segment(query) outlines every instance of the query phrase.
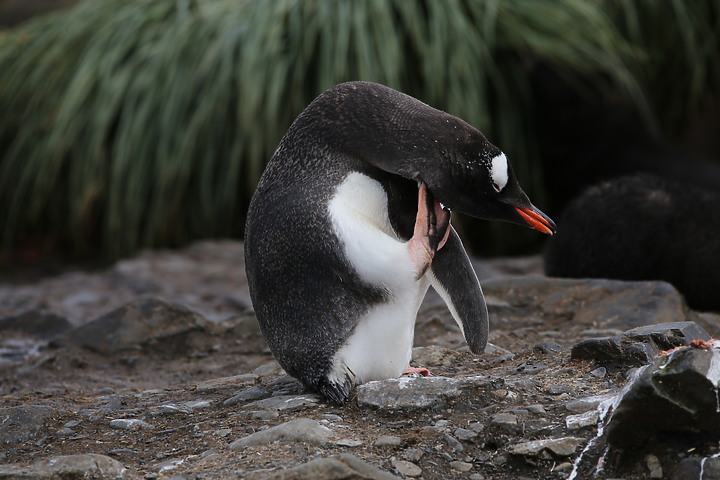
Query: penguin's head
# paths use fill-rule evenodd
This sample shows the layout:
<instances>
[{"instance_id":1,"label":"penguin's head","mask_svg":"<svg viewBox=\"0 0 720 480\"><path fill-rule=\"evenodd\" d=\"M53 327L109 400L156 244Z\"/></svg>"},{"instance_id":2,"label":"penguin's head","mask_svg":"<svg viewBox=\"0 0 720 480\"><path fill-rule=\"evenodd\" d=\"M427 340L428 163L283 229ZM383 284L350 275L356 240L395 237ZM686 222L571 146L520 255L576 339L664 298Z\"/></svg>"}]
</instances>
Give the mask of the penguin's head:
<instances>
[{"instance_id":1,"label":"penguin's head","mask_svg":"<svg viewBox=\"0 0 720 480\"><path fill-rule=\"evenodd\" d=\"M437 151L430 150L432 158L425 158L419 162L412 162L423 167L412 172L415 179L426 184L432 195L446 207L478 218L490 220L502 220L531 227L543 233L552 235L557 230L554 222L545 214L532 204L521 188L516 178L511 165L506 156L501 150L492 144L478 131L464 123L464 139L459 138Z\"/></svg>"}]
</instances>

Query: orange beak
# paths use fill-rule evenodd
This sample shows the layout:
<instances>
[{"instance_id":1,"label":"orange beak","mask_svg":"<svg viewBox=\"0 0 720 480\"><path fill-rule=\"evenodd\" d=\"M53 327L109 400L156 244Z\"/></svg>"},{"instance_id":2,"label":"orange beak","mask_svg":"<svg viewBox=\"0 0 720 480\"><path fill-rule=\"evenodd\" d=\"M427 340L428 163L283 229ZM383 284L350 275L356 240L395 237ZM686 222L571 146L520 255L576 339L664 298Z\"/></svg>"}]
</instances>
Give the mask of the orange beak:
<instances>
[{"instance_id":1,"label":"orange beak","mask_svg":"<svg viewBox=\"0 0 720 480\"><path fill-rule=\"evenodd\" d=\"M552 235L556 232L556 225L550 218L541 211L535 207L529 208L514 206L515 209L525 222L529 226L545 234Z\"/></svg>"}]
</instances>

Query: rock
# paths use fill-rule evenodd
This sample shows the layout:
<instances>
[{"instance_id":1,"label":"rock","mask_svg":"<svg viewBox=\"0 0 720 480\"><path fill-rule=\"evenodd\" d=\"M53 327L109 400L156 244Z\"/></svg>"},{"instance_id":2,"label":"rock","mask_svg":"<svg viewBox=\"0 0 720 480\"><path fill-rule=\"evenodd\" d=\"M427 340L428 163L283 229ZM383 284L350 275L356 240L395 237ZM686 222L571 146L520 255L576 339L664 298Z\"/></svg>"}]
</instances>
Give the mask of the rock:
<instances>
[{"instance_id":1,"label":"rock","mask_svg":"<svg viewBox=\"0 0 720 480\"><path fill-rule=\"evenodd\" d=\"M267 477L267 480L351 480L355 479L380 480L397 480L398 477L383 471L363 461L354 455L348 454L341 454L330 457L316 459L302 465L285 470Z\"/></svg>"},{"instance_id":2,"label":"rock","mask_svg":"<svg viewBox=\"0 0 720 480\"><path fill-rule=\"evenodd\" d=\"M292 411L297 410L303 407L315 405L320 401L320 398L316 395L307 394L309 395L281 395L260 400L249 403L244 407L262 410L279 411Z\"/></svg>"},{"instance_id":3,"label":"rock","mask_svg":"<svg viewBox=\"0 0 720 480\"><path fill-rule=\"evenodd\" d=\"M385 435L379 437L371 444L375 447L400 446L402 442L401 438L396 436Z\"/></svg>"},{"instance_id":4,"label":"rock","mask_svg":"<svg viewBox=\"0 0 720 480\"><path fill-rule=\"evenodd\" d=\"M509 413L499 413L492 416L490 420L490 424L501 426L516 426L518 423L518 419L517 415Z\"/></svg>"},{"instance_id":5,"label":"rock","mask_svg":"<svg viewBox=\"0 0 720 480\"><path fill-rule=\"evenodd\" d=\"M478 432L468 429L462 428L458 428L454 430L453 435L458 439L462 441L469 441L478 436Z\"/></svg>"},{"instance_id":6,"label":"rock","mask_svg":"<svg viewBox=\"0 0 720 480\"><path fill-rule=\"evenodd\" d=\"M467 472L473 469L473 464L471 463L460 461L451 461L450 463L449 461L449 466L454 470L458 471L459 472Z\"/></svg>"},{"instance_id":7,"label":"rock","mask_svg":"<svg viewBox=\"0 0 720 480\"><path fill-rule=\"evenodd\" d=\"M569 415L565 418L566 426L569 430L575 430L583 428L589 426L593 426L597 425L599 418L599 412L596 410L591 410L584 413L576 415Z\"/></svg>"},{"instance_id":8,"label":"rock","mask_svg":"<svg viewBox=\"0 0 720 480\"><path fill-rule=\"evenodd\" d=\"M601 395L597 395L584 397L572 400L565 403L565 408L570 411L576 413L581 413L596 409L600 404L602 402L615 396L615 394L605 394Z\"/></svg>"},{"instance_id":9,"label":"rock","mask_svg":"<svg viewBox=\"0 0 720 480\"><path fill-rule=\"evenodd\" d=\"M405 377L369 382L357 387L357 403L362 407L372 407L381 410L416 410L441 407L447 404L450 400L455 399L466 393L470 395L476 394L478 390L490 388L493 382L486 377L478 376L474 377L451 378L443 377Z\"/></svg>"},{"instance_id":10,"label":"rock","mask_svg":"<svg viewBox=\"0 0 720 480\"><path fill-rule=\"evenodd\" d=\"M650 362L658 355L661 350L667 350L680 346L689 345L692 340L710 340L710 335L694 322L672 322L663 324L645 326L634 328L624 332L621 336L593 338L584 340L573 346L570 357L574 360L594 360L628 366L641 366Z\"/></svg>"},{"instance_id":11,"label":"rock","mask_svg":"<svg viewBox=\"0 0 720 480\"><path fill-rule=\"evenodd\" d=\"M34 405L24 405L17 407L0 408L0 444L19 444L27 442L38 436L44 427L46 422L58 414L56 410L48 406Z\"/></svg>"},{"instance_id":12,"label":"rock","mask_svg":"<svg viewBox=\"0 0 720 480\"><path fill-rule=\"evenodd\" d=\"M419 477L422 473L422 469L414 463L407 461L394 459L392 462L393 467L401 474L410 477Z\"/></svg>"},{"instance_id":13,"label":"rock","mask_svg":"<svg viewBox=\"0 0 720 480\"><path fill-rule=\"evenodd\" d=\"M109 422L109 427L116 429L129 430L152 429L156 428L152 425L147 423L142 420L136 419L115 419Z\"/></svg>"},{"instance_id":14,"label":"rock","mask_svg":"<svg viewBox=\"0 0 720 480\"><path fill-rule=\"evenodd\" d=\"M199 383L195 387L198 392L202 393L234 388L240 386L254 383L258 380L259 376L253 372L248 374L244 374L227 377L223 377L209 380Z\"/></svg>"},{"instance_id":15,"label":"rock","mask_svg":"<svg viewBox=\"0 0 720 480\"><path fill-rule=\"evenodd\" d=\"M429 346L425 347L416 347L412 349L412 359L415 364L424 367L449 367L457 364L466 354L462 352L444 347L438 346Z\"/></svg>"},{"instance_id":16,"label":"rock","mask_svg":"<svg viewBox=\"0 0 720 480\"><path fill-rule=\"evenodd\" d=\"M510 453L518 455L536 455L546 450L560 457L566 457L574 454L577 449L585 440L581 438L571 437L565 437L565 438L538 440L516 444L510 447Z\"/></svg>"},{"instance_id":17,"label":"rock","mask_svg":"<svg viewBox=\"0 0 720 480\"><path fill-rule=\"evenodd\" d=\"M80 454L76 455L60 456L38 461L27 467L22 467L14 465L0 465L0 479L15 480L54 480L60 478L64 480L109 480L126 478L127 470L121 463L107 456L96 454Z\"/></svg>"},{"instance_id":18,"label":"rock","mask_svg":"<svg viewBox=\"0 0 720 480\"><path fill-rule=\"evenodd\" d=\"M486 281L482 285L486 296L512 299L513 306L517 306L516 315L528 317L538 315L537 309L541 309L545 317L567 317L569 323L577 322L588 325L600 325L604 328L618 328L622 331L639 326L672 322L686 321L686 309L684 299L672 285L658 281L630 282L600 279L575 279L551 278L539 275L528 275L524 276L506 276ZM542 302L538 302L537 298L542 298Z\"/></svg>"},{"instance_id":19,"label":"rock","mask_svg":"<svg viewBox=\"0 0 720 480\"><path fill-rule=\"evenodd\" d=\"M654 479L662 479L663 477L661 462L657 456L650 454L645 457L646 464L649 471L649 478Z\"/></svg>"},{"instance_id":20,"label":"rock","mask_svg":"<svg viewBox=\"0 0 720 480\"><path fill-rule=\"evenodd\" d=\"M607 439L610 444L622 448L645 445L658 432L673 434L700 434L720 431L720 403L718 389L720 381L720 348L702 349L688 347L658 358L639 373L638 378L627 388L626 392L615 408L607 428Z\"/></svg>"},{"instance_id":21,"label":"rock","mask_svg":"<svg viewBox=\"0 0 720 480\"><path fill-rule=\"evenodd\" d=\"M278 441L287 443L302 442L308 442L323 445L328 443L331 430L314 420L306 418L299 418L252 434L246 437L237 440L231 443L228 448L231 450L240 450L250 446L266 444Z\"/></svg>"},{"instance_id":22,"label":"rock","mask_svg":"<svg viewBox=\"0 0 720 480\"><path fill-rule=\"evenodd\" d=\"M264 388L260 386L256 385L256 386L249 387L239 392L231 398L226 399L223 403L223 405L229 406L241 403L267 398L271 396L271 392Z\"/></svg>"},{"instance_id":23,"label":"rock","mask_svg":"<svg viewBox=\"0 0 720 480\"><path fill-rule=\"evenodd\" d=\"M138 349L147 344L165 341L190 332L208 328L208 322L202 316L182 305L171 303L152 297L145 297L130 302L92 321L69 332L58 339L58 343L63 344L67 343L85 347L102 354L109 355L123 351Z\"/></svg>"},{"instance_id":24,"label":"rock","mask_svg":"<svg viewBox=\"0 0 720 480\"><path fill-rule=\"evenodd\" d=\"M716 457L707 457L703 458L697 457L690 457L684 459L678 463L673 476L673 480L712 480L720 478L720 458Z\"/></svg>"},{"instance_id":25,"label":"rock","mask_svg":"<svg viewBox=\"0 0 720 480\"><path fill-rule=\"evenodd\" d=\"M707 332L694 322L675 322L634 328L623 333L623 337L630 340L638 342L648 343L653 342L660 350L669 350L676 347L689 345L691 341L696 339L709 340L710 336Z\"/></svg>"},{"instance_id":26,"label":"rock","mask_svg":"<svg viewBox=\"0 0 720 480\"><path fill-rule=\"evenodd\" d=\"M403 451L403 457L407 460L414 463L419 461L422 457L424 455L424 451L418 448L408 448Z\"/></svg>"},{"instance_id":27,"label":"rock","mask_svg":"<svg viewBox=\"0 0 720 480\"><path fill-rule=\"evenodd\" d=\"M363 445L363 442L359 440L348 438L344 438L335 442L336 445L346 447L352 448L357 447Z\"/></svg>"},{"instance_id":28,"label":"rock","mask_svg":"<svg viewBox=\"0 0 720 480\"><path fill-rule=\"evenodd\" d=\"M533 347L533 351L544 354L553 354L567 349L563 346L554 342L544 341L545 342L536 343Z\"/></svg>"},{"instance_id":29,"label":"rock","mask_svg":"<svg viewBox=\"0 0 720 480\"><path fill-rule=\"evenodd\" d=\"M0 331L6 332L8 331L19 332L46 340L50 340L58 335L70 330L74 327L67 319L54 313L40 310L29 310L19 314L0 319Z\"/></svg>"}]
</instances>

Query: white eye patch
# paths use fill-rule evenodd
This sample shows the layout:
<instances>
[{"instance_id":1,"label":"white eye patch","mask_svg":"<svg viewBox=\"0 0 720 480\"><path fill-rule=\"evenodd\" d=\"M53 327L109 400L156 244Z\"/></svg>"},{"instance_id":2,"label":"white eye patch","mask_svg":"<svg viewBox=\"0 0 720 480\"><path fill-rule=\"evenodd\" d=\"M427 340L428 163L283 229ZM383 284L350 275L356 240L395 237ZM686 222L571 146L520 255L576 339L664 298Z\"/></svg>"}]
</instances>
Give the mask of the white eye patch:
<instances>
[{"instance_id":1,"label":"white eye patch","mask_svg":"<svg viewBox=\"0 0 720 480\"><path fill-rule=\"evenodd\" d=\"M508 181L508 165L506 157L504 153L502 153L491 160L490 172L493 183L497 191L501 191L506 185Z\"/></svg>"}]
</instances>

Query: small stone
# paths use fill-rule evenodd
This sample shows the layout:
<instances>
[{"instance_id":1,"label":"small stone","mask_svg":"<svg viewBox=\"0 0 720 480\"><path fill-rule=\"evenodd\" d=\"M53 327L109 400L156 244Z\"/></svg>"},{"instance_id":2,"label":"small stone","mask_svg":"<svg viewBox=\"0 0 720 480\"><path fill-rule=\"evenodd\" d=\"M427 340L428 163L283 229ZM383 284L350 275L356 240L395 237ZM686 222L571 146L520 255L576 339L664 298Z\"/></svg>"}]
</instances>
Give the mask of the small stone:
<instances>
[{"instance_id":1,"label":"small stone","mask_svg":"<svg viewBox=\"0 0 720 480\"><path fill-rule=\"evenodd\" d=\"M566 385L550 385L546 390L547 393L551 395L560 395L564 393L570 394L574 394L574 390L570 387Z\"/></svg>"},{"instance_id":2,"label":"small stone","mask_svg":"<svg viewBox=\"0 0 720 480\"><path fill-rule=\"evenodd\" d=\"M316 405L320 400L318 396L308 394L306 395L281 395L260 400L249 403L245 406L248 408L255 408L265 410L287 411L288 412L298 410L304 407Z\"/></svg>"},{"instance_id":3,"label":"small stone","mask_svg":"<svg viewBox=\"0 0 720 480\"><path fill-rule=\"evenodd\" d=\"M396 436L385 435L379 437L374 441L372 445L376 447L397 446L401 445L402 439Z\"/></svg>"},{"instance_id":4,"label":"small stone","mask_svg":"<svg viewBox=\"0 0 720 480\"><path fill-rule=\"evenodd\" d=\"M314 420L306 418L299 418L252 434L246 437L237 440L231 443L228 448L231 450L240 450L248 446L261 445L278 441L287 443L306 442L318 444L327 444L331 430Z\"/></svg>"},{"instance_id":5,"label":"small stone","mask_svg":"<svg viewBox=\"0 0 720 480\"><path fill-rule=\"evenodd\" d=\"M480 474L472 474L467 478L470 480L486 480L486 478L484 475Z\"/></svg>"},{"instance_id":6,"label":"small stone","mask_svg":"<svg viewBox=\"0 0 720 480\"><path fill-rule=\"evenodd\" d=\"M307 463L273 474L265 480L345 480L356 479L379 480L399 480L396 476L381 470L365 462L354 455L345 453L326 458L318 458Z\"/></svg>"},{"instance_id":7,"label":"small stone","mask_svg":"<svg viewBox=\"0 0 720 480\"><path fill-rule=\"evenodd\" d=\"M581 414L567 416L565 420L567 429L574 430L590 426L597 425L599 418L599 412L596 410L591 410Z\"/></svg>"},{"instance_id":8,"label":"small stone","mask_svg":"<svg viewBox=\"0 0 720 480\"><path fill-rule=\"evenodd\" d=\"M393 467L400 473L406 476L411 477L419 477L422 473L422 469L414 463L407 461L394 459L392 462Z\"/></svg>"},{"instance_id":9,"label":"small stone","mask_svg":"<svg viewBox=\"0 0 720 480\"><path fill-rule=\"evenodd\" d=\"M226 399L223 403L223 405L228 406L267 398L271 396L271 392L260 386L256 385L247 388L239 392L231 398Z\"/></svg>"},{"instance_id":10,"label":"small stone","mask_svg":"<svg viewBox=\"0 0 720 480\"><path fill-rule=\"evenodd\" d=\"M453 452L459 452L464 450L463 446L457 439L452 436L448 434L446 434L444 438L444 441Z\"/></svg>"},{"instance_id":11,"label":"small stone","mask_svg":"<svg viewBox=\"0 0 720 480\"><path fill-rule=\"evenodd\" d=\"M569 462L565 462L558 464L551 470L553 471L560 472L564 472L572 470L573 466L573 464Z\"/></svg>"},{"instance_id":12,"label":"small stone","mask_svg":"<svg viewBox=\"0 0 720 480\"><path fill-rule=\"evenodd\" d=\"M0 465L0 478L7 479L56 479L60 478L67 479L88 479L92 478L103 479L114 479L125 478L127 471L121 463L107 456L98 454L77 454L79 455L58 456L40 460L28 466Z\"/></svg>"},{"instance_id":13,"label":"small stone","mask_svg":"<svg viewBox=\"0 0 720 480\"><path fill-rule=\"evenodd\" d=\"M560 457L566 457L574 454L577 449L584 440L580 438L572 437L566 437L564 438L554 439L538 440L516 444L510 447L510 453L518 455L536 455L540 453L545 449Z\"/></svg>"},{"instance_id":14,"label":"small stone","mask_svg":"<svg viewBox=\"0 0 720 480\"><path fill-rule=\"evenodd\" d=\"M543 354L554 354L561 351L566 350L566 347L554 342L549 341L546 341L535 344L533 347L533 351Z\"/></svg>"},{"instance_id":15,"label":"small stone","mask_svg":"<svg viewBox=\"0 0 720 480\"><path fill-rule=\"evenodd\" d=\"M468 429L462 428L457 428L453 433L454 436L461 441L468 441L476 437L477 437L478 433L474 431Z\"/></svg>"},{"instance_id":16,"label":"small stone","mask_svg":"<svg viewBox=\"0 0 720 480\"><path fill-rule=\"evenodd\" d=\"M573 346L571 352L571 360L617 360L622 358L622 346L621 337L616 336L614 337L606 337L594 338L583 340Z\"/></svg>"},{"instance_id":17,"label":"small stone","mask_svg":"<svg viewBox=\"0 0 720 480\"><path fill-rule=\"evenodd\" d=\"M468 429L476 433L482 432L485 428L484 424L479 422L475 422L468 425Z\"/></svg>"},{"instance_id":18,"label":"small stone","mask_svg":"<svg viewBox=\"0 0 720 480\"><path fill-rule=\"evenodd\" d=\"M473 469L473 465L474 464L461 461L451 461L449 464L452 469L461 472L467 472Z\"/></svg>"},{"instance_id":19,"label":"small stone","mask_svg":"<svg viewBox=\"0 0 720 480\"><path fill-rule=\"evenodd\" d=\"M535 405L530 405L526 407L527 410L532 413L538 415L544 415L547 413L543 405L539 404L533 404Z\"/></svg>"},{"instance_id":20,"label":"small stone","mask_svg":"<svg viewBox=\"0 0 720 480\"><path fill-rule=\"evenodd\" d=\"M654 455L650 454L645 457L645 461L649 471L649 478L654 479L662 479L663 477L662 467L659 458Z\"/></svg>"},{"instance_id":21,"label":"small stone","mask_svg":"<svg viewBox=\"0 0 720 480\"><path fill-rule=\"evenodd\" d=\"M506 426L516 426L518 423L518 419L517 415L512 414L508 413L499 413L491 416L490 422L495 425Z\"/></svg>"},{"instance_id":22,"label":"small stone","mask_svg":"<svg viewBox=\"0 0 720 480\"><path fill-rule=\"evenodd\" d=\"M583 413L590 410L595 409L600 405L600 403L614 396L614 394L602 394L604 395L599 395L584 397L568 401L565 405L566 409L574 413Z\"/></svg>"},{"instance_id":23,"label":"small stone","mask_svg":"<svg viewBox=\"0 0 720 480\"><path fill-rule=\"evenodd\" d=\"M275 411L261 410L259 411L253 411L249 412L252 419L263 420L271 420L279 417L279 412Z\"/></svg>"},{"instance_id":24,"label":"small stone","mask_svg":"<svg viewBox=\"0 0 720 480\"><path fill-rule=\"evenodd\" d=\"M596 369L591 371L590 374L594 376L599 378L603 378L607 375L607 371L605 367L600 367Z\"/></svg>"},{"instance_id":25,"label":"small stone","mask_svg":"<svg viewBox=\"0 0 720 480\"><path fill-rule=\"evenodd\" d=\"M363 445L363 441L348 438L344 438L335 442L337 446L352 447L357 447Z\"/></svg>"},{"instance_id":26,"label":"small stone","mask_svg":"<svg viewBox=\"0 0 720 480\"><path fill-rule=\"evenodd\" d=\"M129 430L150 429L154 429L154 426L143 421L138 419L117 419L109 421L109 427L116 429Z\"/></svg>"},{"instance_id":27,"label":"small stone","mask_svg":"<svg viewBox=\"0 0 720 480\"><path fill-rule=\"evenodd\" d=\"M421 459L424 454L424 451L420 449L411 447L404 450L403 453L403 457L407 460L411 462L417 462Z\"/></svg>"},{"instance_id":28,"label":"small stone","mask_svg":"<svg viewBox=\"0 0 720 480\"><path fill-rule=\"evenodd\" d=\"M56 435L61 436L69 436L74 435L77 433L75 431L69 428L63 428L56 431Z\"/></svg>"}]
</instances>

